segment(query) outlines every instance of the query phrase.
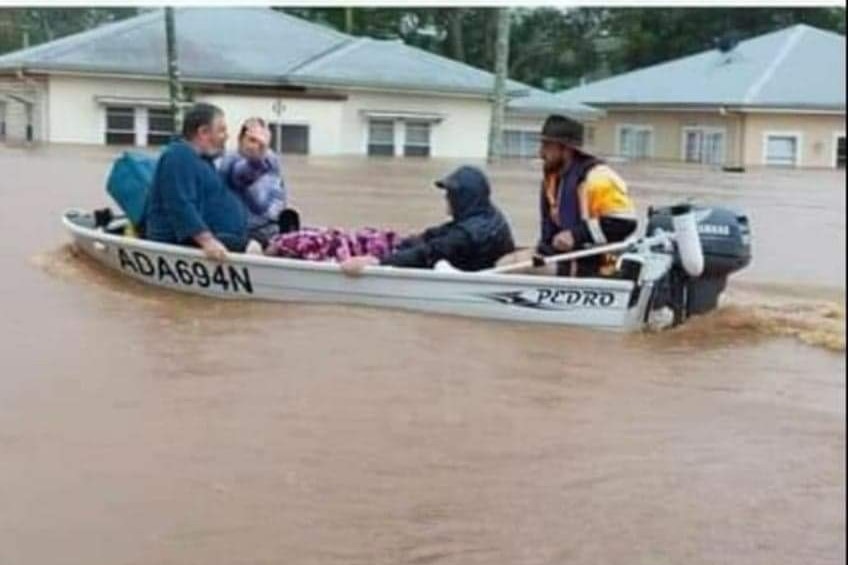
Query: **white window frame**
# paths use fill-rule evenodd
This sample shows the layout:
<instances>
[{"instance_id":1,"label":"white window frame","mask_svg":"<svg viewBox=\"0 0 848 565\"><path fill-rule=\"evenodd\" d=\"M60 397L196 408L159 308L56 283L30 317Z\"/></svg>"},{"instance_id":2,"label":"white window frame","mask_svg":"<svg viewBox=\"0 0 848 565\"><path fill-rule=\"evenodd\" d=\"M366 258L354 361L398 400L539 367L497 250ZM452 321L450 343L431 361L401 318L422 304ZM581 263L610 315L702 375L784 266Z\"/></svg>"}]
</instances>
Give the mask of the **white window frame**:
<instances>
[{"instance_id":1,"label":"white window frame","mask_svg":"<svg viewBox=\"0 0 848 565\"><path fill-rule=\"evenodd\" d=\"M615 125L615 152L617 156L631 158L633 157L623 155L621 144L621 132L625 129L633 129L637 131L648 131L650 135L649 137L648 154L644 157L647 159L653 159L655 155L655 135L654 126L650 124L620 123Z\"/></svg>"},{"instance_id":2,"label":"white window frame","mask_svg":"<svg viewBox=\"0 0 848 565\"><path fill-rule=\"evenodd\" d=\"M839 138L846 138L846 133L844 130L840 132L838 131L833 133L832 146L832 166L835 170L838 166L838 142Z\"/></svg>"},{"instance_id":3,"label":"white window frame","mask_svg":"<svg viewBox=\"0 0 848 565\"><path fill-rule=\"evenodd\" d=\"M310 121L303 119L286 119L284 122L281 118L267 119L264 118L269 129L277 128L276 134L277 138L276 140L280 147L282 142L282 126L299 126L307 128L307 151L306 155L312 154L311 142L313 130ZM270 147L275 152L280 153L276 147ZM367 139L366 140L366 154L367 152ZM366 132L366 138L367 138L368 132Z\"/></svg>"},{"instance_id":4,"label":"white window frame","mask_svg":"<svg viewBox=\"0 0 848 565\"><path fill-rule=\"evenodd\" d=\"M150 123L150 110L170 112L170 108L160 107L145 107L138 110L143 110L143 118L140 122L141 126L139 129L139 134L143 134L142 138L144 146L156 147L156 145L151 145L148 138L150 134L158 135L168 133L172 135L180 135L180 132L166 132L159 130L152 130ZM137 113L137 119L141 116Z\"/></svg>"},{"instance_id":5,"label":"white window frame","mask_svg":"<svg viewBox=\"0 0 848 565\"><path fill-rule=\"evenodd\" d=\"M133 145L136 146L143 145L140 140L146 141L146 116L140 116L139 108L135 107L130 104L121 106L117 104L111 104L103 106L103 133L102 138L104 146L109 144L106 138L110 132L118 133L132 133L134 138ZM133 115L133 128L132 132L128 130L110 130L108 119L110 108L128 108L132 109ZM144 136L142 136L140 130L142 129L140 126L141 117L144 117L144 122L145 126Z\"/></svg>"},{"instance_id":6,"label":"white window frame","mask_svg":"<svg viewBox=\"0 0 848 565\"><path fill-rule=\"evenodd\" d=\"M403 135L403 156L407 158L406 151L406 147L426 147L427 149L426 159L432 157L432 145L433 123L427 120L416 120L410 119L408 120L404 120ZM411 124L419 125L424 124L427 128L427 144L413 143L409 143L408 134L408 129ZM424 156L413 155L408 157L419 158L424 158Z\"/></svg>"},{"instance_id":7,"label":"white window frame","mask_svg":"<svg viewBox=\"0 0 848 565\"><path fill-rule=\"evenodd\" d=\"M538 129L531 129L524 127L505 127L502 133L504 137L504 151L506 148L505 140L507 132L517 134L521 135L521 146L522 150L526 139L534 135L537 138L531 142L533 143L532 150L528 154L512 155L505 155L509 158L526 159L531 159L536 158L539 150L540 134Z\"/></svg>"},{"instance_id":8,"label":"white window frame","mask_svg":"<svg viewBox=\"0 0 848 565\"><path fill-rule=\"evenodd\" d=\"M403 134L406 132L399 131L405 128L400 120L389 118L372 118L370 117L365 119L364 138L365 136L365 155L369 157L381 157L397 156L398 152L398 142L403 142ZM392 155L370 155L371 137L371 121L386 122L391 122L393 130L393 151Z\"/></svg>"},{"instance_id":9,"label":"white window frame","mask_svg":"<svg viewBox=\"0 0 848 565\"><path fill-rule=\"evenodd\" d=\"M769 131L764 131L762 135L762 166L776 166L768 164L768 142L770 137L793 137L796 141L796 153L793 168L798 168L802 166L803 160L803 133L799 131L785 131L773 130Z\"/></svg>"},{"instance_id":10,"label":"white window frame","mask_svg":"<svg viewBox=\"0 0 848 565\"><path fill-rule=\"evenodd\" d=\"M681 147L680 151L681 161L689 163L695 163L705 165L711 165L710 163L706 163L702 160L694 162L687 160L686 149L687 133L701 131L702 138L709 134L715 134L717 133L722 135L722 153L720 162L714 165L723 165L727 162L728 142L727 128L716 126L696 125L682 126L681 133ZM703 159L703 150L701 157ZM703 149L703 143L701 149Z\"/></svg>"}]
</instances>

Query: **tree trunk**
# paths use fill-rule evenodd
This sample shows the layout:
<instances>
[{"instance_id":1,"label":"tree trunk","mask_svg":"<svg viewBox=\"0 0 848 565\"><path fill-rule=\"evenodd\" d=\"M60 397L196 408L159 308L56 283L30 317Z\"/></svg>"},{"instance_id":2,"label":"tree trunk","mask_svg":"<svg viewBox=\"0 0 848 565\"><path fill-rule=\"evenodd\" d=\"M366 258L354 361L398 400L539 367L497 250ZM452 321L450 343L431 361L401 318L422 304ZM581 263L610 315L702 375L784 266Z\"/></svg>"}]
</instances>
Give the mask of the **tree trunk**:
<instances>
[{"instance_id":1,"label":"tree trunk","mask_svg":"<svg viewBox=\"0 0 848 565\"><path fill-rule=\"evenodd\" d=\"M426 11L426 29L431 33L427 37L427 50L433 53L439 53L439 46L437 38L437 31L435 15L435 9L430 9Z\"/></svg>"},{"instance_id":2,"label":"tree trunk","mask_svg":"<svg viewBox=\"0 0 848 565\"><path fill-rule=\"evenodd\" d=\"M452 58L458 61L464 62L466 61L464 45L464 38L462 25L463 9L458 7L450 9L449 18L449 28L451 51Z\"/></svg>"},{"instance_id":3,"label":"tree trunk","mask_svg":"<svg viewBox=\"0 0 848 565\"><path fill-rule=\"evenodd\" d=\"M492 108L491 127L489 137L489 161L500 159L503 154L503 126L506 101L506 84L508 68L509 48L509 38L510 16L508 8L497 8L497 31L495 45L495 71L494 98Z\"/></svg>"},{"instance_id":4,"label":"tree trunk","mask_svg":"<svg viewBox=\"0 0 848 565\"><path fill-rule=\"evenodd\" d=\"M484 8L486 16L484 20L488 39L484 42L485 48L484 52L485 58L485 64L487 69L494 70L495 49L497 30L497 14L499 9Z\"/></svg>"},{"instance_id":5,"label":"tree trunk","mask_svg":"<svg viewBox=\"0 0 848 565\"><path fill-rule=\"evenodd\" d=\"M170 107L174 125L175 133L179 133L182 128L182 118L180 106L182 99L182 90L179 75L177 45L174 12L172 7L165 7L167 65L169 89Z\"/></svg>"},{"instance_id":6,"label":"tree trunk","mask_svg":"<svg viewBox=\"0 0 848 565\"><path fill-rule=\"evenodd\" d=\"M54 33L51 25L49 21L49 15L46 13L44 13L41 18L42 29L45 37L45 42L53 41L54 37Z\"/></svg>"},{"instance_id":7,"label":"tree trunk","mask_svg":"<svg viewBox=\"0 0 848 565\"><path fill-rule=\"evenodd\" d=\"M354 25L355 25L353 7L345 7L345 32L348 34L354 34Z\"/></svg>"}]
</instances>

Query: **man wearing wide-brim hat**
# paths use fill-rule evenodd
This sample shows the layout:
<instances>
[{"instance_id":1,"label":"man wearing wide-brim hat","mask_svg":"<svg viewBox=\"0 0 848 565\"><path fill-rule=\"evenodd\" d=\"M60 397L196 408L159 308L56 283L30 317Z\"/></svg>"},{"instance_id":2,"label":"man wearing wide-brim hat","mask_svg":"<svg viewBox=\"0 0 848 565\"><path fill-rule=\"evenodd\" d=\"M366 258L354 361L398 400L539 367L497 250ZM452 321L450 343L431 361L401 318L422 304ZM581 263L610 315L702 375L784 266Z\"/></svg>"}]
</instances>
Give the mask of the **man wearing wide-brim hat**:
<instances>
[{"instance_id":1,"label":"man wearing wide-brim hat","mask_svg":"<svg viewBox=\"0 0 848 565\"><path fill-rule=\"evenodd\" d=\"M562 115L551 115L545 120L541 134L539 156L542 160L544 176L540 190L541 233L535 252L545 256L556 255L622 240L634 232L638 224L633 203L628 193L626 184L617 173L583 147L583 125ZM594 276L608 273L611 268L611 260L603 255L559 264L556 269L557 274L573 276ZM508 263L515 259L506 258L499 264Z\"/></svg>"}]
</instances>

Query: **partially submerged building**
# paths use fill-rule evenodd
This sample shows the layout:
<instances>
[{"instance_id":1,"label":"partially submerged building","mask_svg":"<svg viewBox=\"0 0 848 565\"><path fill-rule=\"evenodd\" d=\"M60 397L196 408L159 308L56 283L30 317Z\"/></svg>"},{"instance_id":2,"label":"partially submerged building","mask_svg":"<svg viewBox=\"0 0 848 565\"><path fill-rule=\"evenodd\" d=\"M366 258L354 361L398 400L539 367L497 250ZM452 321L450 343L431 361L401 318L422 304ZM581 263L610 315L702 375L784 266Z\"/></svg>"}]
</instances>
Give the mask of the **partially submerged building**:
<instances>
[{"instance_id":1,"label":"partially submerged building","mask_svg":"<svg viewBox=\"0 0 848 565\"><path fill-rule=\"evenodd\" d=\"M494 79L491 73L394 41L355 37L267 8L183 8L175 9L179 66L183 85L193 101L208 101L223 108L233 129L248 116L263 116L272 126L274 148L284 152L320 155L344 154L453 157L482 157L486 156ZM158 10L0 57L0 118L7 140L148 146L164 143L172 131L167 88L164 11ZM515 147L514 138L539 129L544 116L525 103L509 118L508 147L524 154L525 146ZM585 118L600 114L585 106L557 101L557 111ZM511 98L539 92L511 80L506 87Z\"/></svg>"},{"instance_id":2,"label":"partially submerged building","mask_svg":"<svg viewBox=\"0 0 848 565\"><path fill-rule=\"evenodd\" d=\"M844 36L805 25L798 25L744 41L605 79L559 93L558 98L566 104L586 104L604 110L606 115L590 126L589 138L597 152L632 159L653 159L690 162L721 166L845 167L846 44Z\"/></svg>"}]
</instances>

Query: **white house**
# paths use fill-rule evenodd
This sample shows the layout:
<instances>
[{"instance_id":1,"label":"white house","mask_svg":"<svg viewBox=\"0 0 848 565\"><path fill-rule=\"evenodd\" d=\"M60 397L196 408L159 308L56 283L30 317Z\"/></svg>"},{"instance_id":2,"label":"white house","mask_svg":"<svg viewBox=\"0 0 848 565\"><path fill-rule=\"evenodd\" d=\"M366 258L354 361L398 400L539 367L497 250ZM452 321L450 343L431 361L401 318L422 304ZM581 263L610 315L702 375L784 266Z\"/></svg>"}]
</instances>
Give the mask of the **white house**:
<instances>
[{"instance_id":1,"label":"white house","mask_svg":"<svg viewBox=\"0 0 848 565\"><path fill-rule=\"evenodd\" d=\"M178 59L182 81L190 100L211 102L224 108L232 129L248 116L263 116L272 126L274 147L279 151L320 155L360 154L405 156L480 157L486 156L494 75L398 42L350 36L268 8L182 8L175 10ZM0 135L10 142L24 140L64 143L112 144L146 146L164 143L171 133L166 70L164 11L158 10L0 57ZM508 142L517 131L537 130L544 116L530 112L531 105L509 112L514 127L507 132ZM598 114L585 106L557 101L559 112L586 118ZM513 97L540 92L510 80L507 93Z\"/></svg>"}]
</instances>

